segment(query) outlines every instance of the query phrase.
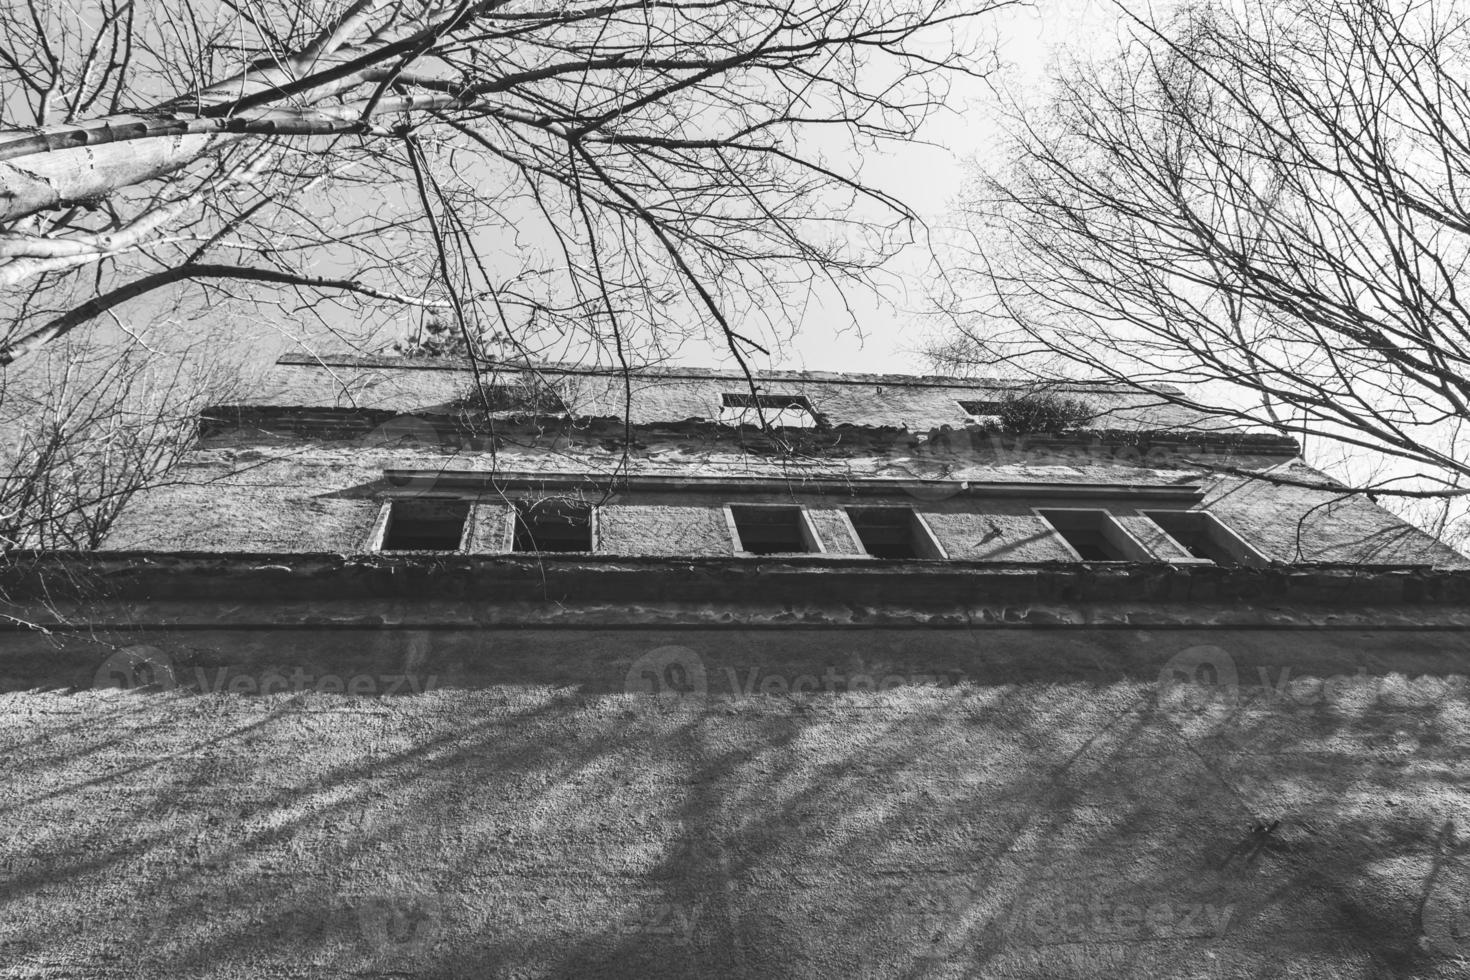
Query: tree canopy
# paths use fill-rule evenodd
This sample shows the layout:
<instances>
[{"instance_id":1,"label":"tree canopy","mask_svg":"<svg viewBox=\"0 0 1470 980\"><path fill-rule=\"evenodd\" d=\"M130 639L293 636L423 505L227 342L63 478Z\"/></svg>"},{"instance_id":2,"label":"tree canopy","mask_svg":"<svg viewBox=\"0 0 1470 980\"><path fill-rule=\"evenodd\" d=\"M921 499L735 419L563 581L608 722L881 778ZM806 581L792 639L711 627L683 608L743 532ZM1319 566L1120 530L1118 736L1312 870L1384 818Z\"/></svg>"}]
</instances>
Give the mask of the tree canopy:
<instances>
[{"instance_id":1,"label":"tree canopy","mask_svg":"<svg viewBox=\"0 0 1470 980\"><path fill-rule=\"evenodd\" d=\"M949 367L1005 364L1040 377L1083 377L1147 388L1161 397L1324 445L1367 451L1387 464L1353 471L1356 490L1430 498L1462 496L1470 467L1470 313L1466 262L1470 257L1470 18L1454 5L1394 4L1372 0L1246 0L1245 4L1189 3L1164 20L1122 14L1130 36L1117 54L1067 65L1039 105L1013 105L1007 160L979 177L962 211L970 242L964 286L941 299L954 327L933 351Z\"/></svg>"},{"instance_id":2,"label":"tree canopy","mask_svg":"<svg viewBox=\"0 0 1470 980\"><path fill-rule=\"evenodd\" d=\"M627 356L671 338L709 331L741 356L761 348L760 327L790 325L785 306L824 283L855 284L908 237L914 216L901 202L862 181L862 148L907 139L944 100L946 77L988 67L965 42L965 25L1009 0L962 4L939 0L837 0L666 2L655 0L378 0L180 4L158 0L18 0L0 14L0 364L7 362L129 301L178 284L287 304L289 314L332 316L322 303L345 305L356 323L402 319L406 308L449 320L466 336L501 332L521 344L582 342Z\"/></svg>"}]
</instances>

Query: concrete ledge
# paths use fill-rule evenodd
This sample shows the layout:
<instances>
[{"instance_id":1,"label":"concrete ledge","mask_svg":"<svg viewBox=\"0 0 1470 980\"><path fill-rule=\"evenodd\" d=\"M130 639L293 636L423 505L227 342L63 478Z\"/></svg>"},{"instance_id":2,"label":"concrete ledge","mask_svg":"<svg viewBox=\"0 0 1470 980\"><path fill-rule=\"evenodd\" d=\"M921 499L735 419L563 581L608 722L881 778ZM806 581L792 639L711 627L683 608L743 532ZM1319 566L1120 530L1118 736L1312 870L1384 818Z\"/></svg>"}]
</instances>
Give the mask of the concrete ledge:
<instances>
[{"instance_id":1,"label":"concrete ledge","mask_svg":"<svg viewBox=\"0 0 1470 980\"><path fill-rule=\"evenodd\" d=\"M212 438L242 430L329 440L405 440L486 451L504 445L506 439L532 434L593 443L654 438L660 435L701 436L714 441L735 441L751 452L816 448L910 445L939 453L1019 454L1024 453L1117 458L1146 463L1147 457L1186 452L1216 455L1256 455L1287 459L1300 455L1299 443L1291 437L1263 433L1174 430L1088 429L1057 433L1006 433L978 426L946 426L917 431L894 427L844 424L814 428L779 428L767 431L751 425L737 426L701 418L627 426L620 417L533 416L525 412L488 413L445 409L400 413L381 409L304 406L213 406L200 413L200 438Z\"/></svg>"},{"instance_id":2,"label":"concrete ledge","mask_svg":"<svg viewBox=\"0 0 1470 980\"><path fill-rule=\"evenodd\" d=\"M1470 607L1470 570L1438 570L1420 566L1300 565L1247 568L1152 563L884 561L861 557L753 558L631 558L619 556L556 555L189 553L120 552L83 554L15 554L0 575L0 592L16 607L114 601L171 603L205 601L213 608L264 602L263 610L310 599L320 607L360 599L381 611L383 601L469 603L482 611L523 607L559 617L578 607L597 610L602 622L638 621L639 609L671 622L695 609L736 622L768 614L787 624L802 620L795 609L813 609L813 623L864 617L854 610L884 611L917 623L945 617L961 623L998 619L983 612L1056 606L1089 623L1096 618L1079 612L1095 605L1157 610L1175 603L1192 607L1180 615L1198 619L1202 607L1248 613L1254 622L1278 609L1319 609L1323 616L1346 613L1365 622L1408 613L1435 621L1458 621Z\"/></svg>"}]
</instances>

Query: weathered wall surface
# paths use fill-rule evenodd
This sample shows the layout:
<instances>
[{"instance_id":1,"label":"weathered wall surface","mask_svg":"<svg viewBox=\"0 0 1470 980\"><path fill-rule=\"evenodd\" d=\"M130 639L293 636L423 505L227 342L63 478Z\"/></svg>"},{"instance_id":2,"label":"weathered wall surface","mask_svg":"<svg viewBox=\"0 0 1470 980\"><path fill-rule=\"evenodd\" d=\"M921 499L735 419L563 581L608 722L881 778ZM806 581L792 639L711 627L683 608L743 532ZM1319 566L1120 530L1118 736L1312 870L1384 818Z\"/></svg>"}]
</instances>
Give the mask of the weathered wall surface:
<instances>
[{"instance_id":1,"label":"weathered wall surface","mask_svg":"<svg viewBox=\"0 0 1470 980\"><path fill-rule=\"evenodd\" d=\"M101 978L414 977L1118 977L1456 977L1468 950L1461 927L1470 871L1458 843L1470 806L1455 786L1470 739L1464 632L1046 631L399 632L381 630L138 636L176 651L182 676L216 679L207 649L250 650L254 668L221 679L266 682L265 664L282 667L274 693L55 690L96 672L90 652L21 640L54 678L43 690L0 695L0 752L4 753L0 976ZM1244 686L1191 700L1154 683L1175 654L1204 647L1222 652ZM637 696L575 679L662 677L669 646L696 653L709 685L706 696ZM379 697L324 693L330 669L345 683L411 675L423 692ZM923 675L882 691L850 690L857 675ZM791 695L790 688L831 674L842 684Z\"/></svg>"},{"instance_id":2,"label":"weathered wall surface","mask_svg":"<svg viewBox=\"0 0 1470 980\"><path fill-rule=\"evenodd\" d=\"M313 407L381 409L408 414L444 410L462 402L473 389L474 375L455 362L348 356L319 359L289 355L273 368L262 391L250 398L251 404L296 408ZM900 428L920 432L942 425L962 426L970 419L957 403L961 400L997 400L1015 384L951 378L809 372L771 372L761 376L757 383L762 394L803 395L829 424ZM561 390L572 414L597 418L627 417L636 425L720 418L722 394L749 394L749 382L737 373L694 369L651 369L633 377L629 391L620 375L549 367L536 375ZM1216 419L1170 405L1162 398L1097 388L1061 390L1064 395L1084 397L1098 412L1098 428L1210 430L1229 427ZM526 373L508 368L486 370L480 378L486 385L520 384Z\"/></svg>"},{"instance_id":3,"label":"weathered wall surface","mask_svg":"<svg viewBox=\"0 0 1470 980\"><path fill-rule=\"evenodd\" d=\"M965 494L960 485L993 483L1160 487L1194 483L1205 491L1203 505L1272 561L1401 563L1470 568L1470 562L1365 500L1213 474L1205 466L1267 470L1312 481L1322 477L1291 458L1291 441L1220 432L1148 396L1102 391L1075 392L1114 410L1098 423L1111 431L1066 435L1007 436L966 425L958 399L990 399L1007 389L996 383L896 376L775 373L761 380L767 391L805 394L831 426L821 431L788 431L778 438L704 420L718 418L721 392L741 389L746 380L726 372L670 369L635 377L630 431L613 417L624 415L622 379L569 370L543 372L565 393L576 419L456 416L471 374L447 363L342 356L319 362L289 357L273 369L253 408L219 412L198 449L175 473L176 483L134 500L105 545L110 549L352 553L368 548L383 501L419 492L436 492L431 475L405 485L385 481L385 472L585 474L579 495L602 506L598 550L611 555L721 555L733 548L721 507L734 498L726 495L610 493L619 474L709 477L773 484L771 495L741 494L744 501L805 504L831 554L859 552L839 511L858 500L840 491L815 492L809 481L937 481L935 486L864 499L864 503L912 506L924 515L951 558L991 561L1052 561L1071 554L1032 508L1051 506L1107 508L1161 561L1188 560L1130 500L1100 492L1089 500L1051 500L1041 490L981 499ZM485 553L510 546L499 517L509 498L491 486L480 493L472 547ZM519 372L486 375L486 383L518 383Z\"/></svg>"},{"instance_id":4,"label":"weathered wall surface","mask_svg":"<svg viewBox=\"0 0 1470 980\"><path fill-rule=\"evenodd\" d=\"M1039 492L1008 499L967 497L957 490L962 481L1155 486L1195 482L1206 490L1203 504L1271 560L1426 564L1465 568L1470 562L1362 498L1337 501L1328 493L1205 474L1181 452L1154 453L1143 459L1115 448L959 440L958 448L934 449L910 437L884 450L857 441L822 455L784 461L676 434L645 434L627 459L632 472L779 480L789 489L781 493L732 495L608 493L611 477L624 455L584 434L536 436L532 429L495 452L377 445L372 439L321 442L232 434L210 439L175 475L179 482L133 501L106 544L112 550L360 551L366 547L382 501L399 494L432 491L432 487L394 486L383 479L388 468L428 472L506 471L587 473L582 498L603 504L600 549L610 554L729 555L732 546L721 507L732 501L807 504L837 554L855 550L836 510L859 503L912 506L924 515L952 558L1004 561L1066 559L1070 554L1031 508L1054 506L1108 508L1163 560L1183 558L1139 512L1147 506L1103 495L1087 501L1049 499ZM858 498L804 489L804 480L831 479L946 479L953 490ZM1279 459L1227 455L1210 461L1249 469L1279 463ZM498 526L477 539L477 547L490 552L507 547ZM1315 480L1321 476L1298 463L1284 473Z\"/></svg>"},{"instance_id":5,"label":"weathered wall surface","mask_svg":"<svg viewBox=\"0 0 1470 980\"><path fill-rule=\"evenodd\" d=\"M7 634L6 674L0 675L3 689L85 689L119 683L112 671L129 660L117 650L157 652L175 674L172 687L196 693L332 692L333 679L373 678L365 695L408 694L430 688L472 690L514 686L563 686L587 695L621 695L647 689L649 676L658 675L656 690L739 700L770 678L786 679L765 693L790 693L794 678L817 678L809 693L832 694L886 688L1029 683L1155 681L1182 650L1219 651L1240 684L1259 685L1260 673L1326 677L1366 673L1449 674L1466 671L1470 637L1464 624L1306 626L1311 617L1277 612L1277 628L1188 625L1184 616L1162 628L1113 622L1054 629L988 624L948 628L794 622L773 609L768 615L653 628L607 613L608 627L579 624L473 629L452 625L298 625L288 631L232 628L135 629L88 636ZM684 680L675 683L650 666L649 655L661 652L682 663ZM389 678L403 678L394 692Z\"/></svg>"},{"instance_id":6,"label":"weathered wall surface","mask_svg":"<svg viewBox=\"0 0 1470 980\"><path fill-rule=\"evenodd\" d=\"M1328 493L1246 480L1222 480L1213 484L1203 506L1239 529L1271 557L1285 562L1354 560L1435 564L1447 567L1467 567L1467 561L1360 495L1341 497ZM1321 474L1298 461L1272 471L1279 476L1308 481L1323 479Z\"/></svg>"}]
</instances>

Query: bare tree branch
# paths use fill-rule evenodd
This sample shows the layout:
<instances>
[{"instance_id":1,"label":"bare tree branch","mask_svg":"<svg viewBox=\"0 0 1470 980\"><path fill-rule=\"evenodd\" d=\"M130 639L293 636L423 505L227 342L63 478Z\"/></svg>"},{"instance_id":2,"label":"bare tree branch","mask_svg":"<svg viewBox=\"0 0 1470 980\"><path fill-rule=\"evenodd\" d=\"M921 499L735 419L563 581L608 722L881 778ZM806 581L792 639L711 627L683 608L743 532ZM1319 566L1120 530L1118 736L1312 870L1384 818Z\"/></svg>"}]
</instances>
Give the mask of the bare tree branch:
<instances>
[{"instance_id":1,"label":"bare tree branch","mask_svg":"<svg viewBox=\"0 0 1470 980\"><path fill-rule=\"evenodd\" d=\"M964 294L940 297L956 331L933 354L950 367L1005 364L1045 379L1071 374L1131 386L1193 411L1299 437L1308 443L1360 449L1391 461L1388 479L1357 479L1342 490L1428 500L1462 498L1470 461L1462 425L1470 416L1470 307L1466 306L1470 213L1464 193L1470 170L1470 20L1452 5L1400 5L1354 0L1295 0L1227 6L1204 0L1162 22L1124 13L1133 32L1122 52L1103 64L1077 63L1059 77L1047 105L1013 111L1011 165L983 177L965 212L975 258Z\"/></svg>"}]
</instances>

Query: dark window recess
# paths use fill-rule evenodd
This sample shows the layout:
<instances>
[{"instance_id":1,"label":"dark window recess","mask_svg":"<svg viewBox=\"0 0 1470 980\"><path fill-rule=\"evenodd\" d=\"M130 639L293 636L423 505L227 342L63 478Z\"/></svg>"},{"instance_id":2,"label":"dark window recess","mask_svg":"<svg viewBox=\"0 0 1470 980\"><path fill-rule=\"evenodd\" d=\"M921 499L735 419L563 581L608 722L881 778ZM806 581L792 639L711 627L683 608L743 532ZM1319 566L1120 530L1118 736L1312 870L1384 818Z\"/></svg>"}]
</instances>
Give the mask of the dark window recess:
<instances>
[{"instance_id":1,"label":"dark window recess","mask_svg":"<svg viewBox=\"0 0 1470 980\"><path fill-rule=\"evenodd\" d=\"M1062 535L1084 561L1117 561L1124 560L1123 556L1107 541L1100 532L1095 530L1073 528L1060 531Z\"/></svg>"},{"instance_id":2,"label":"dark window recess","mask_svg":"<svg viewBox=\"0 0 1470 980\"><path fill-rule=\"evenodd\" d=\"M739 538L739 550L760 555L787 553L803 553L816 551L805 530L801 511L798 507L730 506Z\"/></svg>"},{"instance_id":3,"label":"dark window recess","mask_svg":"<svg viewBox=\"0 0 1470 980\"><path fill-rule=\"evenodd\" d=\"M566 414L567 407L561 394L549 384L533 379L511 383L488 383L483 386L484 402L472 399L468 401L467 408L483 408L486 402L492 411L516 411L537 414Z\"/></svg>"},{"instance_id":4,"label":"dark window recess","mask_svg":"<svg viewBox=\"0 0 1470 980\"><path fill-rule=\"evenodd\" d=\"M883 507L879 508L849 508L847 512L866 552L875 557L887 559L909 559L933 557L932 548L922 546L917 539L918 531L914 514L908 507Z\"/></svg>"},{"instance_id":5,"label":"dark window recess","mask_svg":"<svg viewBox=\"0 0 1470 980\"><path fill-rule=\"evenodd\" d=\"M1077 553L1082 561L1118 561L1143 560L1143 555L1130 555L1121 539L1123 534L1105 511L1041 511L1042 515Z\"/></svg>"},{"instance_id":6,"label":"dark window recess","mask_svg":"<svg viewBox=\"0 0 1470 980\"><path fill-rule=\"evenodd\" d=\"M517 502L513 550L519 552L589 552L593 551L592 532L592 507L588 504L573 501L540 500Z\"/></svg>"},{"instance_id":7,"label":"dark window recess","mask_svg":"<svg viewBox=\"0 0 1470 980\"><path fill-rule=\"evenodd\" d=\"M392 501L382 547L384 551L413 550L454 551L459 550L469 512L469 503L464 501L419 500Z\"/></svg>"},{"instance_id":8,"label":"dark window recess","mask_svg":"<svg viewBox=\"0 0 1470 980\"><path fill-rule=\"evenodd\" d=\"M1210 515L1199 512L1150 512L1147 516L1157 524L1179 545L1193 557L1211 561L1222 566L1236 566L1242 564L1241 557L1223 543L1220 538L1219 526Z\"/></svg>"},{"instance_id":9,"label":"dark window recess","mask_svg":"<svg viewBox=\"0 0 1470 980\"><path fill-rule=\"evenodd\" d=\"M726 408L758 408L769 410L799 409L815 416L811 405L805 396L799 395L758 394L742 393L723 393L722 398L722 406Z\"/></svg>"},{"instance_id":10,"label":"dark window recess","mask_svg":"<svg viewBox=\"0 0 1470 980\"><path fill-rule=\"evenodd\" d=\"M964 412L973 416L991 416L1000 415L1002 408L1002 403L998 401L986 401L962 400L958 403Z\"/></svg>"}]
</instances>

